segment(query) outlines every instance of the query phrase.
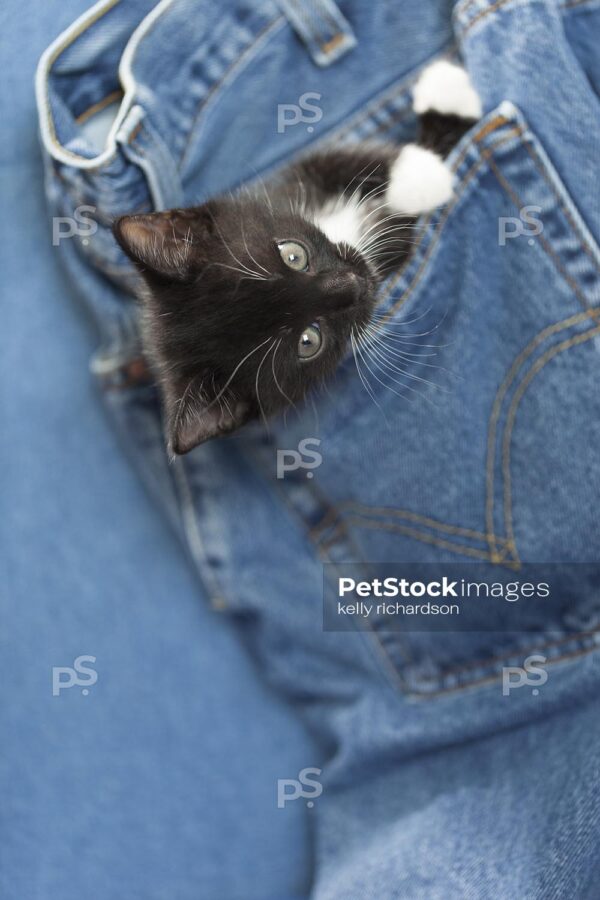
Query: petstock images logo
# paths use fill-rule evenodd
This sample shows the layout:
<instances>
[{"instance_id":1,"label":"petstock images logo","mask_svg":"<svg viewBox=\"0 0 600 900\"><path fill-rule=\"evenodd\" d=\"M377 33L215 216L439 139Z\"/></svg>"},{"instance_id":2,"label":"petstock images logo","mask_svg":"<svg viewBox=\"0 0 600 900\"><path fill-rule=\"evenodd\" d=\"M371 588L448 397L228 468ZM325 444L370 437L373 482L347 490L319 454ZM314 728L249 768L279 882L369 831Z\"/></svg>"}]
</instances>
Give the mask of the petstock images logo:
<instances>
[{"instance_id":1,"label":"petstock images logo","mask_svg":"<svg viewBox=\"0 0 600 900\"><path fill-rule=\"evenodd\" d=\"M277 132L281 134L289 128L303 123L307 132L312 133L314 129L314 125L322 119L323 113L320 103L322 96L319 92L308 91L299 96L297 103L279 104L277 108Z\"/></svg>"},{"instance_id":2,"label":"petstock images logo","mask_svg":"<svg viewBox=\"0 0 600 900\"><path fill-rule=\"evenodd\" d=\"M284 808L287 803L299 799L304 799L308 808L312 808L316 799L322 794L323 786L319 778L323 770L317 767L305 767L298 774L298 778L277 779L277 808Z\"/></svg>"},{"instance_id":3,"label":"petstock images logo","mask_svg":"<svg viewBox=\"0 0 600 900\"><path fill-rule=\"evenodd\" d=\"M90 655L80 655L74 661L72 666L52 666L52 696L60 696L61 692L75 686L81 688L81 694L86 697L89 693L89 689L98 681L98 674L94 666L97 657Z\"/></svg>"},{"instance_id":4,"label":"petstock images logo","mask_svg":"<svg viewBox=\"0 0 600 900\"><path fill-rule=\"evenodd\" d=\"M87 245L90 238L98 231L98 225L93 216L96 212L96 207L87 205L80 205L74 210L72 215L66 216L54 216L52 220L52 242L53 246L59 246L62 241L76 236L80 238L83 244Z\"/></svg>"},{"instance_id":5,"label":"petstock images logo","mask_svg":"<svg viewBox=\"0 0 600 900\"><path fill-rule=\"evenodd\" d=\"M572 633L587 628L600 627L600 564L522 564L519 569L508 569L497 564L488 563L380 563L364 564L326 563L324 567L324 597L323 624L326 631L340 631L354 629L358 618L384 631L423 632L502 632L509 633L540 632Z\"/></svg>"},{"instance_id":6,"label":"petstock images logo","mask_svg":"<svg viewBox=\"0 0 600 900\"><path fill-rule=\"evenodd\" d=\"M299 443L297 449L277 449L276 466L277 479L284 479L287 473L299 470L304 470L306 477L310 479L313 477L313 470L321 465L323 459L322 455L317 448L320 447L321 441L316 438L304 438Z\"/></svg>"},{"instance_id":7,"label":"petstock images logo","mask_svg":"<svg viewBox=\"0 0 600 900\"><path fill-rule=\"evenodd\" d=\"M519 216L500 216L498 222L498 242L500 246L505 246L508 241L526 235L529 245L535 244L533 238L539 235L543 230L543 223L539 216L542 211L542 207L531 205L522 207L519 211Z\"/></svg>"}]
</instances>

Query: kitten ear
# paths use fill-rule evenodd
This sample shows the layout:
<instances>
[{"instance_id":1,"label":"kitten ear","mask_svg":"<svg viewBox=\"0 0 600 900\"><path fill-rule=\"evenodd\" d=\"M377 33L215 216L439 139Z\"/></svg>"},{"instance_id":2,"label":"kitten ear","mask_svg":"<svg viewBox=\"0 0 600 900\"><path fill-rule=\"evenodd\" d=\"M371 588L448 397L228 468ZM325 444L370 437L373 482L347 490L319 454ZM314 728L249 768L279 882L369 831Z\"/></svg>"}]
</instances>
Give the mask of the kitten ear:
<instances>
[{"instance_id":1,"label":"kitten ear","mask_svg":"<svg viewBox=\"0 0 600 900\"><path fill-rule=\"evenodd\" d=\"M191 253L193 244L193 238L189 216L185 210L170 210L162 212L144 215L123 216L114 223L113 230L116 239L124 251L145 276L185 280L190 274Z\"/></svg>"},{"instance_id":2,"label":"kitten ear","mask_svg":"<svg viewBox=\"0 0 600 900\"><path fill-rule=\"evenodd\" d=\"M194 390L193 381L178 400L167 399L167 411L169 422L169 449L172 454L183 455L205 441L227 434L239 428L251 418L249 404L243 401L220 401L217 394L209 399Z\"/></svg>"}]
</instances>

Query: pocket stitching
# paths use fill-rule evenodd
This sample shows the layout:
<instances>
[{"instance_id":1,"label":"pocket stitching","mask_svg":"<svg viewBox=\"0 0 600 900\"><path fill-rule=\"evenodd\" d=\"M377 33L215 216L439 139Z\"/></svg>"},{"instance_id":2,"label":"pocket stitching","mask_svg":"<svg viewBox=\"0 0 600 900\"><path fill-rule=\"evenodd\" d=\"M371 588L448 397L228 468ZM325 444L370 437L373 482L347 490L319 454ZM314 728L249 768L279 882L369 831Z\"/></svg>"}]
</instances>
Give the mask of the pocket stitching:
<instances>
[{"instance_id":1,"label":"pocket stitching","mask_svg":"<svg viewBox=\"0 0 600 900\"><path fill-rule=\"evenodd\" d=\"M557 190L554 182L551 178L547 168L537 152L534 145L528 141L524 139L523 146L554 195L564 215L572 229L575 232L584 251L597 270L600 271L600 264L585 238L582 234L578 226Z\"/></svg>"},{"instance_id":2,"label":"pocket stitching","mask_svg":"<svg viewBox=\"0 0 600 900\"><path fill-rule=\"evenodd\" d=\"M473 668L503 662L518 655L525 657L536 652L567 643L600 635L600 630L595 629L590 631L581 632L559 641L550 641L525 648L520 648L515 653L508 652L503 655L482 660L464 667L463 669L448 669L441 672L442 677L453 674L460 674ZM501 673L488 675L461 685L443 687L431 692L423 693L408 689L408 693L420 700L427 700L452 693L456 693L499 681ZM546 661L546 666L552 666L558 663L586 656L598 650L598 646L591 646L564 653ZM424 686L434 681L426 679L421 679L420 684ZM402 679L402 683L406 685L406 680ZM386 649L381 644L384 654Z\"/></svg>"},{"instance_id":3,"label":"pocket stitching","mask_svg":"<svg viewBox=\"0 0 600 900\"><path fill-rule=\"evenodd\" d=\"M506 537L515 556L516 562L520 562L514 539L512 484L510 470L511 440L519 405L527 389L533 380L554 357L572 347L581 345L596 336L600 335L600 324L580 334L575 335L559 344L548 349L534 364L525 376L516 391L509 408L503 441L504 508Z\"/></svg>"},{"instance_id":4,"label":"pocket stitching","mask_svg":"<svg viewBox=\"0 0 600 900\"><path fill-rule=\"evenodd\" d=\"M487 537L490 561L511 567L520 566L520 561L514 538L512 526L512 498L506 503L506 467L509 461L503 467L506 538L495 534L494 519L494 476L496 428L506 394L523 364L537 346L547 337L556 331L596 314L584 295L557 258L553 250L544 238L541 245L567 283L574 291L587 312L547 327L534 338L528 347L517 356L496 395L488 428L486 519ZM523 204L501 173L491 157L494 150L516 134L523 134L523 129L517 125L486 149L465 175L461 183L460 190L438 224L435 236L429 245L413 281L387 314L388 319L404 304L423 277L432 252L440 237L445 222L463 194L466 185L483 163L487 161L496 178L517 208L521 208ZM526 150L537 170L549 186L569 224L579 240L580 244L594 265L599 267L590 248L551 180L542 162L525 139L520 142ZM479 142L490 133L508 122L503 116L498 116L482 128L473 138L473 142ZM534 375L538 373L557 353L542 356L545 362L537 366ZM421 536L416 530L411 536L428 543L437 543L429 536ZM457 170L468 151L468 144L453 165ZM466 547L444 542L438 546L449 546L457 552L462 552ZM574 338L561 349L566 349L582 342ZM391 293L402 274L390 286L387 296ZM498 551L498 543L504 543L504 550ZM511 553L512 559L506 560L506 553ZM467 546L466 553L474 556ZM457 527L446 525L446 529ZM457 536L461 531L453 531ZM527 387L533 375L527 381Z\"/></svg>"},{"instance_id":5,"label":"pocket stitching","mask_svg":"<svg viewBox=\"0 0 600 900\"><path fill-rule=\"evenodd\" d=\"M587 299L571 276L564 268L553 249L540 232L538 239L544 250L551 258L559 272L567 283L572 289L585 309L589 309L590 305ZM524 204L519 196L502 174L492 159L488 159L490 168L501 186L515 205L517 209L523 209ZM549 182L543 172L538 169L548 184ZM522 145L526 147L526 142L523 140ZM578 235L581 244L583 239ZM565 212L564 208L561 203L561 209Z\"/></svg>"},{"instance_id":6,"label":"pocket stitching","mask_svg":"<svg viewBox=\"0 0 600 900\"><path fill-rule=\"evenodd\" d=\"M489 551L476 548L469 545L463 545L449 541L426 532L422 532L399 523L387 521L378 522L357 516L349 515L344 520L346 524L355 524L375 530L389 531L403 534L409 537L413 537L423 542L445 549L449 549L453 552L461 553L478 559L495 562L500 562L500 560L494 559ZM337 529L322 546L326 547L331 544L338 534ZM514 567L510 560L503 560L502 564L509 568Z\"/></svg>"},{"instance_id":7,"label":"pocket stitching","mask_svg":"<svg viewBox=\"0 0 600 900\"><path fill-rule=\"evenodd\" d=\"M587 310L548 326L538 333L522 351L515 358L508 371L495 396L488 426L488 432L486 468L486 532L492 539L490 549L493 553L497 551L496 542L500 537L495 534L494 521L495 494L494 487L495 449L498 423L502 410L502 405L507 394L523 366L538 346L551 336L574 325L579 324L590 318L594 319L600 311L594 308ZM519 559L514 545L509 548Z\"/></svg>"},{"instance_id":8,"label":"pocket stitching","mask_svg":"<svg viewBox=\"0 0 600 900\"><path fill-rule=\"evenodd\" d=\"M449 216L462 198L466 186L489 158L494 150L515 136L522 134L521 126L516 125L508 131L481 154L480 158L474 162L461 181L459 188L450 204L446 207L437 224L435 232L425 252L424 256L412 281L383 319L384 323L390 318L403 306L419 284L426 271L432 253L439 241ZM477 142L489 133L508 123L503 117L499 117L486 125L472 140ZM384 300L392 294L403 275L402 270L388 287L386 292L380 299ZM472 144L468 144L454 164L455 171L459 167ZM422 223L425 228L431 220L432 215L427 215ZM425 240L424 236L418 239L417 247Z\"/></svg>"},{"instance_id":9,"label":"pocket stitching","mask_svg":"<svg viewBox=\"0 0 600 900\"><path fill-rule=\"evenodd\" d=\"M390 513L399 517L414 521L435 529L436 528L451 534L456 534L485 542L489 541L490 535L470 528L449 524L409 510L390 507L373 507L351 501L345 501L336 510L332 510L324 517L325 518L311 529L311 533L315 539L319 532L323 533L332 525L336 524L332 512L354 512L367 515L386 515Z\"/></svg>"}]
</instances>

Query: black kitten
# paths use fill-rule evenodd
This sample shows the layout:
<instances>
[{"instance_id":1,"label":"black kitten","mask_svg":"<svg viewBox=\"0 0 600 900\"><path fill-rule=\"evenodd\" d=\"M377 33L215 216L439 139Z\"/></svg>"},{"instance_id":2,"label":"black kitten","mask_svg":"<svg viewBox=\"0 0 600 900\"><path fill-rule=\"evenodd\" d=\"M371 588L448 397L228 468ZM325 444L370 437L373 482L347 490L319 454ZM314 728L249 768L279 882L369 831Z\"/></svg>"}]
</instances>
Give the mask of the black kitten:
<instances>
[{"instance_id":1,"label":"black kitten","mask_svg":"<svg viewBox=\"0 0 600 900\"><path fill-rule=\"evenodd\" d=\"M443 61L427 68L414 90L415 110L423 115L421 145L358 145L311 155L266 185L212 200L197 207L121 218L114 224L115 237L144 277L145 346L160 379L168 425L170 451L181 455L207 439L232 431L251 419L268 417L301 400L309 389L331 375L354 338L367 326L375 304L377 285L383 275L403 262L410 246L410 229L418 215L450 200L453 178L436 151L446 152L479 114L479 102L464 70Z\"/></svg>"}]
</instances>

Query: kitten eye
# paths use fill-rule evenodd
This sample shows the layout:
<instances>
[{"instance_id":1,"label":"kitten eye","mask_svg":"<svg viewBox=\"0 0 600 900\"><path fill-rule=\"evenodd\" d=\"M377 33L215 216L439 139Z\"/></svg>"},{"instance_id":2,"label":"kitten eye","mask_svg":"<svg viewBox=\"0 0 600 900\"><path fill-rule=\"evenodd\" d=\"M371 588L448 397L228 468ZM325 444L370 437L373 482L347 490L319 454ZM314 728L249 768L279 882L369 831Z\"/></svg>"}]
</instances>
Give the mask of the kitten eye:
<instances>
[{"instance_id":1,"label":"kitten eye","mask_svg":"<svg viewBox=\"0 0 600 900\"><path fill-rule=\"evenodd\" d=\"M308 254L305 248L300 244L294 241L285 241L277 244L282 259L288 267L296 271L303 271L307 269L308 265Z\"/></svg>"},{"instance_id":2,"label":"kitten eye","mask_svg":"<svg viewBox=\"0 0 600 900\"><path fill-rule=\"evenodd\" d=\"M301 359L312 359L318 354L322 347L323 341L320 328L317 323L313 323L304 330L300 338L298 345L298 357Z\"/></svg>"}]
</instances>

